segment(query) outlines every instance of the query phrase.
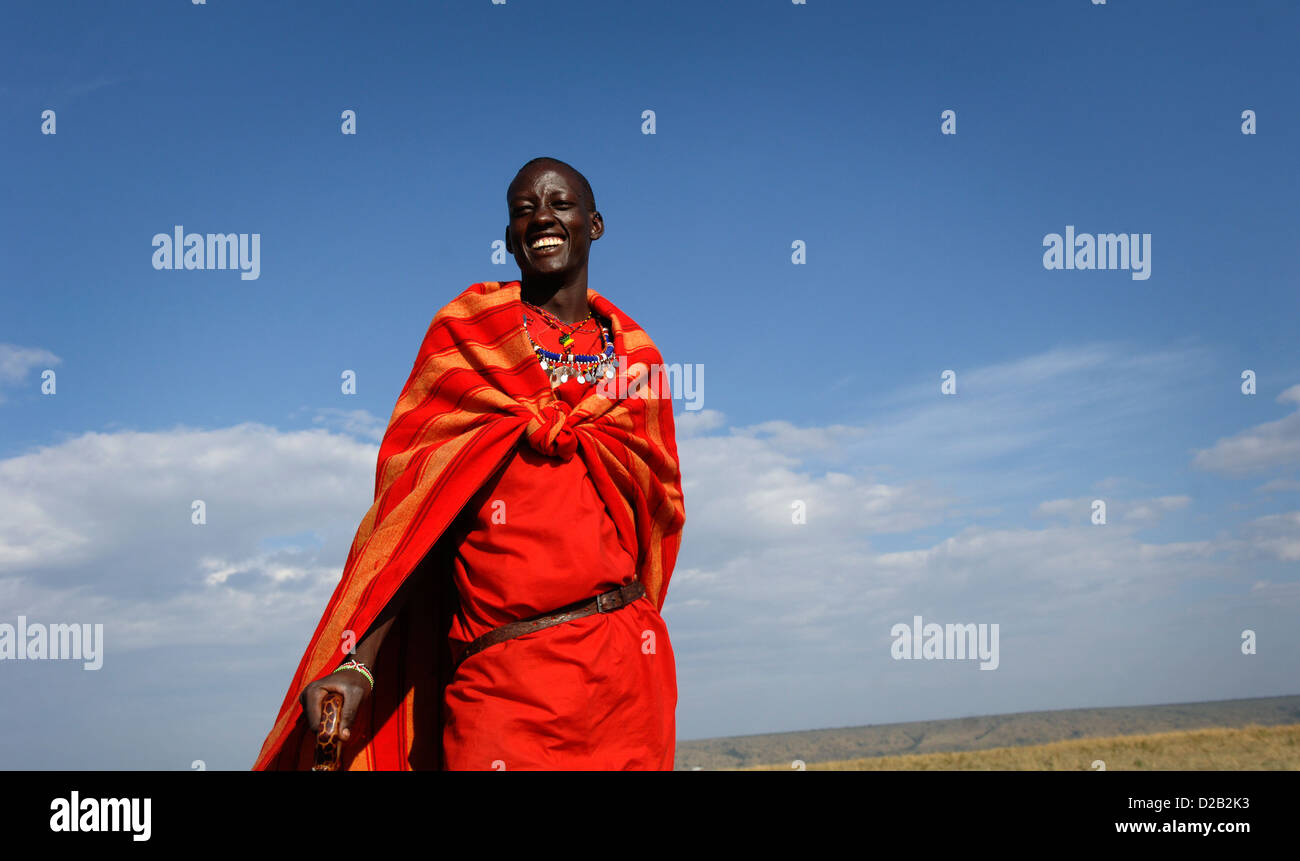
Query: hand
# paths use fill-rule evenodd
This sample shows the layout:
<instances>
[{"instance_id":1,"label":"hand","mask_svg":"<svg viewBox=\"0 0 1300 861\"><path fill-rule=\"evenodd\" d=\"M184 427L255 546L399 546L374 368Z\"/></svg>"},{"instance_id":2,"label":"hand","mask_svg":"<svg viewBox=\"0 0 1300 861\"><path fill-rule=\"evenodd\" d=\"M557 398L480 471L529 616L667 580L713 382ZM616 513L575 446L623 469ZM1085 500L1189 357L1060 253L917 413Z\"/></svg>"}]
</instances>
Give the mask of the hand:
<instances>
[{"instance_id":1,"label":"hand","mask_svg":"<svg viewBox=\"0 0 1300 861\"><path fill-rule=\"evenodd\" d=\"M371 692L371 685L362 673L352 668L334 673L308 685L299 696L303 709L303 716L310 733L315 734L319 728L323 703L327 692L336 692L344 698L341 710L339 739L346 742L351 737L351 726L361 705Z\"/></svg>"}]
</instances>

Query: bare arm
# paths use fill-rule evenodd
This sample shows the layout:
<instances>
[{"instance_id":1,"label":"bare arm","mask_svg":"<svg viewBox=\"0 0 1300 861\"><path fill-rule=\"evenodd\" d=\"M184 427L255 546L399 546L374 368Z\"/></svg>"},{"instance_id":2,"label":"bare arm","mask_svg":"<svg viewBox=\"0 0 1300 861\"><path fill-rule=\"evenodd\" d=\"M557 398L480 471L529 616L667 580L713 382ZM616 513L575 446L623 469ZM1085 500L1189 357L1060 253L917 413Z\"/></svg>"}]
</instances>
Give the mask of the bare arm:
<instances>
[{"instance_id":1,"label":"bare arm","mask_svg":"<svg viewBox=\"0 0 1300 861\"><path fill-rule=\"evenodd\" d=\"M319 725L322 707L326 694L332 692L343 695L343 705L340 716L340 738L345 741L351 737L351 726L362 703L371 692L371 684L362 673L354 669L347 669L327 676L308 685L300 696L304 719L310 731L315 732ZM339 664L354 660L372 670L384 639L408 599L410 582L417 574L413 573L378 615L363 638L356 645L353 653L342 657Z\"/></svg>"}]
</instances>

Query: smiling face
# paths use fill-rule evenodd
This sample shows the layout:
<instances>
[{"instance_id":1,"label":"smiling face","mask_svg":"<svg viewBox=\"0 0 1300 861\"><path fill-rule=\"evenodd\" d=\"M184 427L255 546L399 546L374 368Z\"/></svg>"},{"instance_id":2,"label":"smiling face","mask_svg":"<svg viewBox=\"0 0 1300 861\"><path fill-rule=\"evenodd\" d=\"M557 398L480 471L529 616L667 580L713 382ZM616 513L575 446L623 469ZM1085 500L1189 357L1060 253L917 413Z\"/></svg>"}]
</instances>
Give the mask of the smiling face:
<instances>
[{"instance_id":1,"label":"smiling face","mask_svg":"<svg viewBox=\"0 0 1300 861\"><path fill-rule=\"evenodd\" d=\"M591 242L603 235L603 221L599 212L591 210L581 180L563 167L543 162L529 166L517 176L508 189L509 222L506 233L507 250L514 256L525 281L535 278L566 278L585 269Z\"/></svg>"}]
</instances>

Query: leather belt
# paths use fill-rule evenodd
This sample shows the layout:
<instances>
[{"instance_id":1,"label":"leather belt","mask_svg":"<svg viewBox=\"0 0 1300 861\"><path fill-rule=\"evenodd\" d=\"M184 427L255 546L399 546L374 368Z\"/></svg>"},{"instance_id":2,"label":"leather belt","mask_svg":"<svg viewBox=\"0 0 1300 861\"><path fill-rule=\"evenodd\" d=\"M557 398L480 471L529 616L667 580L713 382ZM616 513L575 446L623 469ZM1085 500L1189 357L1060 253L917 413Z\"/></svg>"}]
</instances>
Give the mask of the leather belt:
<instances>
[{"instance_id":1,"label":"leather belt","mask_svg":"<svg viewBox=\"0 0 1300 861\"><path fill-rule=\"evenodd\" d=\"M494 629L472 641L466 648L458 660L458 664L470 656L488 647L512 638L593 614L611 612L637 600L645 594L644 586L638 579L620 588L604 593L584 602L576 602L551 613L507 624Z\"/></svg>"}]
</instances>

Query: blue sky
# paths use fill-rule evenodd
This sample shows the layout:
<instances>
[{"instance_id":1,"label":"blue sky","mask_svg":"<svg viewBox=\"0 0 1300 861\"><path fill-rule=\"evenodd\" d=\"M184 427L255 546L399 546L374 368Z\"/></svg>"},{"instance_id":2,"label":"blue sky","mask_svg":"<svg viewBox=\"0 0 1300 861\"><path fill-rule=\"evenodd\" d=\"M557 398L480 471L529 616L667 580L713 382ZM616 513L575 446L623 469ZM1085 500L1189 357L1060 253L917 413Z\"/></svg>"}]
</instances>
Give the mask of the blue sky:
<instances>
[{"instance_id":1,"label":"blue sky","mask_svg":"<svg viewBox=\"0 0 1300 861\"><path fill-rule=\"evenodd\" d=\"M1286 2L778 2L171 3L6 3L0 14L0 187L10 204L0 210L0 620L103 621L109 650L102 670L0 661L0 719L23 729L0 742L0 767L245 768L252 762L368 505L377 441L433 312L473 281L514 279L517 268L490 260L505 225L504 188L523 161L553 154L587 173L608 231L593 247L590 283L648 328L667 360L705 369L700 411L677 401L687 510L686 540L664 612L678 657L680 738L1021 711L1295 693L1300 599L1300 365L1296 345L1297 103L1296 7ZM918 614L944 621L1001 623L1001 667L889 659L889 626ZM187 231L260 233L260 278L224 271L154 271L151 238L182 223ZM1070 226L1079 232L1151 234L1151 273L1045 270L1042 238ZM105 721L121 741L111 753L80 739ZM194 497L216 514L201 531L188 522ZM221 696L219 727L200 726L214 690ZM1239 653L1244 628L1260 632L1259 654ZM1087 521L1095 498L1108 502L1107 526ZM342 110L357 111L357 135L340 134ZM940 113L956 111L957 135L940 135ZM943 370L957 372L957 395L939 394ZM357 395L340 394L342 370L357 372ZM40 394L40 373L57 372L57 395ZM808 523L789 524L793 500L807 502ZM44 110L57 112L57 135L39 133ZM1242 370L1257 373L1257 394L1240 393ZM1258 134L1240 133L1245 109L1257 112ZM807 264L790 262L794 240L807 243ZM642 135L642 111L656 112L656 134ZM112 708L88 714L90 693Z\"/></svg>"}]
</instances>

